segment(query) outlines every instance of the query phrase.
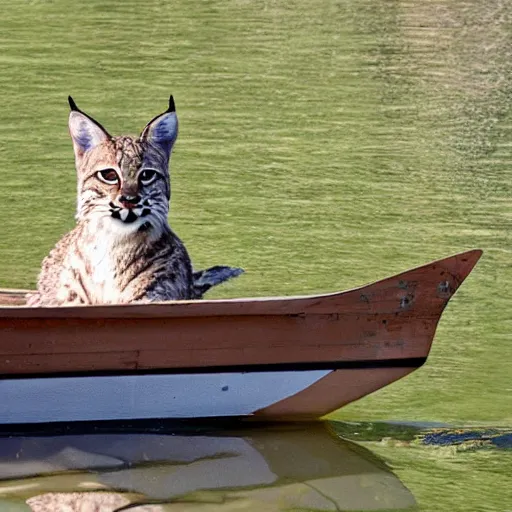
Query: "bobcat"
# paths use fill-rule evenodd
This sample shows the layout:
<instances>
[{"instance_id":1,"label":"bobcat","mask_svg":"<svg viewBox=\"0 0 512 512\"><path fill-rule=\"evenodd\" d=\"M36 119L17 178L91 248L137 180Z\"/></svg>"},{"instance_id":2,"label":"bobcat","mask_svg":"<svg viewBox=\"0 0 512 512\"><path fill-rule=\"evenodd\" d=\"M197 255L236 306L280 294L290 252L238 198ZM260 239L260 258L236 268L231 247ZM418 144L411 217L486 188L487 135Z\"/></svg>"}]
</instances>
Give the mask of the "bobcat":
<instances>
[{"instance_id":1,"label":"bobcat","mask_svg":"<svg viewBox=\"0 0 512 512\"><path fill-rule=\"evenodd\" d=\"M171 95L168 109L148 123L138 138L126 136L112 137L99 123L79 109L72 98L68 98L70 106L69 129L73 144L78 181L77 223L74 229L64 236L44 260L38 282L37 293L28 298L27 304L31 306L56 306L104 304L198 299L210 288L242 273L243 269L219 266L194 273L186 248L169 226L168 221L170 194L169 163L172 149L178 133L178 123L174 101Z\"/></svg>"}]
</instances>

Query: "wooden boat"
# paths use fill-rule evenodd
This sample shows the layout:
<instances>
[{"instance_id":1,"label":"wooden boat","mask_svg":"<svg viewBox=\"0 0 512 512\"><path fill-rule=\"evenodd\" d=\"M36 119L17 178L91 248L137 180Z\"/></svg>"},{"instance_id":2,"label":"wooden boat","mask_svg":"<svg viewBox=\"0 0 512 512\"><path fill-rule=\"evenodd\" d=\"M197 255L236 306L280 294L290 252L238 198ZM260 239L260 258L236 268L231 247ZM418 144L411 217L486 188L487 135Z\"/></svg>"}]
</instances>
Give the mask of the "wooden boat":
<instances>
[{"instance_id":1,"label":"wooden boat","mask_svg":"<svg viewBox=\"0 0 512 512\"><path fill-rule=\"evenodd\" d=\"M0 299L0 346L0 424L150 418L181 418L247 416L263 419L310 419L327 414L411 373L426 361L438 322L445 306L480 258L482 251L472 250L406 272L360 288L338 293L303 297L192 301L168 303L51 308L22 307L24 292L3 290Z\"/></svg>"}]
</instances>

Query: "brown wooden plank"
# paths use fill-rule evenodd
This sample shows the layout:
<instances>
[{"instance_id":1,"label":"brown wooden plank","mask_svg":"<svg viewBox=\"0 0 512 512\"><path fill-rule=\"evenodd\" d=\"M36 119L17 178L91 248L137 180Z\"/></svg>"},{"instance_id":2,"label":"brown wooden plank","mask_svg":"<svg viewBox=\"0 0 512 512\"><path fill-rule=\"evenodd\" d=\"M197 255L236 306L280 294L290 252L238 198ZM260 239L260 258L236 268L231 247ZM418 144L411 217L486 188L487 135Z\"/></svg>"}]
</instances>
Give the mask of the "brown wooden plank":
<instances>
[{"instance_id":1,"label":"brown wooden plank","mask_svg":"<svg viewBox=\"0 0 512 512\"><path fill-rule=\"evenodd\" d=\"M46 372L69 371L76 365L78 371L84 368L84 354L88 354L87 360L95 367L118 369L127 368L122 354L126 352L137 354L133 368L142 369L289 363L391 359L425 357L428 353L437 320L406 323L398 330L371 329L371 325L363 319L358 323L352 322L349 329L343 330L343 319L322 323L305 321L295 325L287 325L282 317L238 317L232 322L214 317L206 320L197 332L178 322L170 329L158 322L150 321L120 325L117 319L94 329L84 324L83 329L73 326L69 329L39 329L35 325L34 334L27 343L25 330L19 337L19 343L11 344L1 343L0 373L15 373L23 371L21 367L12 365L13 356L17 356L19 361L36 359L41 370L46 366ZM140 339L150 329L153 337L144 344ZM31 364L27 364L26 372L33 371ZM71 336L73 344L67 342Z\"/></svg>"},{"instance_id":2,"label":"brown wooden plank","mask_svg":"<svg viewBox=\"0 0 512 512\"><path fill-rule=\"evenodd\" d=\"M93 372L104 371L111 369L113 365L120 370L133 370L137 368L138 353L135 351L125 351L121 352L92 353L60 354L52 354L16 355L5 356L0 359L0 363L1 373L5 375L12 374L35 374L52 372L76 372L89 371Z\"/></svg>"},{"instance_id":3,"label":"brown wooden plank","mask_svg":"<svg viewBox=\"0 0 512 512\"><path fill-rule=\"evenodd\" d=\"M399 315L332 315L283 316L273 315L250 316L155 319L111 319L97 320L71 319L64 321L57 319L24 319L21 328L13 328L9 321L0 318L0 331L4 340L0 344L0 354L22 354L104 352L128 350L157 350L174 351L196 349L246 349L261 347L262 343L269 348L330 347L339 348L341 343L345 350L363 345L370 351L378 351L386 347L404 351L403 341L416 339L418 343L431 337L439 315L434 315L429 318L418 318L409 314Z\"/></svg>"},{"instance_id":4,"label":"brown wooden plank","mask_svg":"<svg viewBox=\"0 0 512 512\"><path fill-rule=\"evenodd\" d=\"M26 296L29 291L30 290L0 289L0 306L10 306L8 307L17 306L21 306L25 305L26 301Z\"/></svg>"}]
</instances>

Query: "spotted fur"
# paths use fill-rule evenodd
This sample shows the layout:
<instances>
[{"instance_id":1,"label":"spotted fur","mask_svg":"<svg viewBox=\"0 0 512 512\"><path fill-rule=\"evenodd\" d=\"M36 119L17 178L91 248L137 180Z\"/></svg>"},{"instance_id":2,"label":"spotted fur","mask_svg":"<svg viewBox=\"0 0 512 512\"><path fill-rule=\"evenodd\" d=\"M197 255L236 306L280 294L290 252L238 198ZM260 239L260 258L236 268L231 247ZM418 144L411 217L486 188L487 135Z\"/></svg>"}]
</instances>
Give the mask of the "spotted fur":
<instances>
[{"instance_id":1,"label":"spotted fur","mask_svg":"<svg viewBox=\"0 0 512 512\"><path fill-rule=\"evenodd\" d=\"M200 298L208 288L241 273L241 269L220 273L217 267L194 274L189 256L184 245L168 224L170 193L169 161L178 130L178 122L172 97L168 110L148 123L138 138L126 136L112 137L99 123L77 108L75 102L70 98L69 128L74 148L78 187L78 196L75 228L61 239L43 262L36 294L29 298L28 304L34 306L125 303L140 301L161 301ZM198 279L204 273L210 276L210 280Z\"/></svg>"}]
</instances>

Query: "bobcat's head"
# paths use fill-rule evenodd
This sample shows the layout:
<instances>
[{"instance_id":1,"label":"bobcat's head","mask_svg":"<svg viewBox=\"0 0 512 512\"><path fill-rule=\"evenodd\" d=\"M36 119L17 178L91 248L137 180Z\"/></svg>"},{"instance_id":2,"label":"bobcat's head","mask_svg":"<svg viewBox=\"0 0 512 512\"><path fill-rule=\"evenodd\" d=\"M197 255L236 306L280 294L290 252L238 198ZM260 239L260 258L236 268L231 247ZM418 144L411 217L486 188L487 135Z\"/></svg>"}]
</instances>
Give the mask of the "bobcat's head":
<instances>
[{"instance_id":1,"label":"bobcat's head","mask_svg":"<svg viewBox=\"0 0 512 512\"><path fill-rule=\"evenodd\" d=\"M78 180L78 193L77 220L89 219L103 224L110 223L110 228L126 234L138 231L162 231L167 224L167 217L169 209L170 191L169 162L172 148L178 134L178 124L173 97L171 95L168 110L156 117L148 123L138 138L126 136L112 137L99 123L79 109L71 97L69 99L71 110L69 118L69 129L73 142Z\"/></svg>"}]
</instances>

